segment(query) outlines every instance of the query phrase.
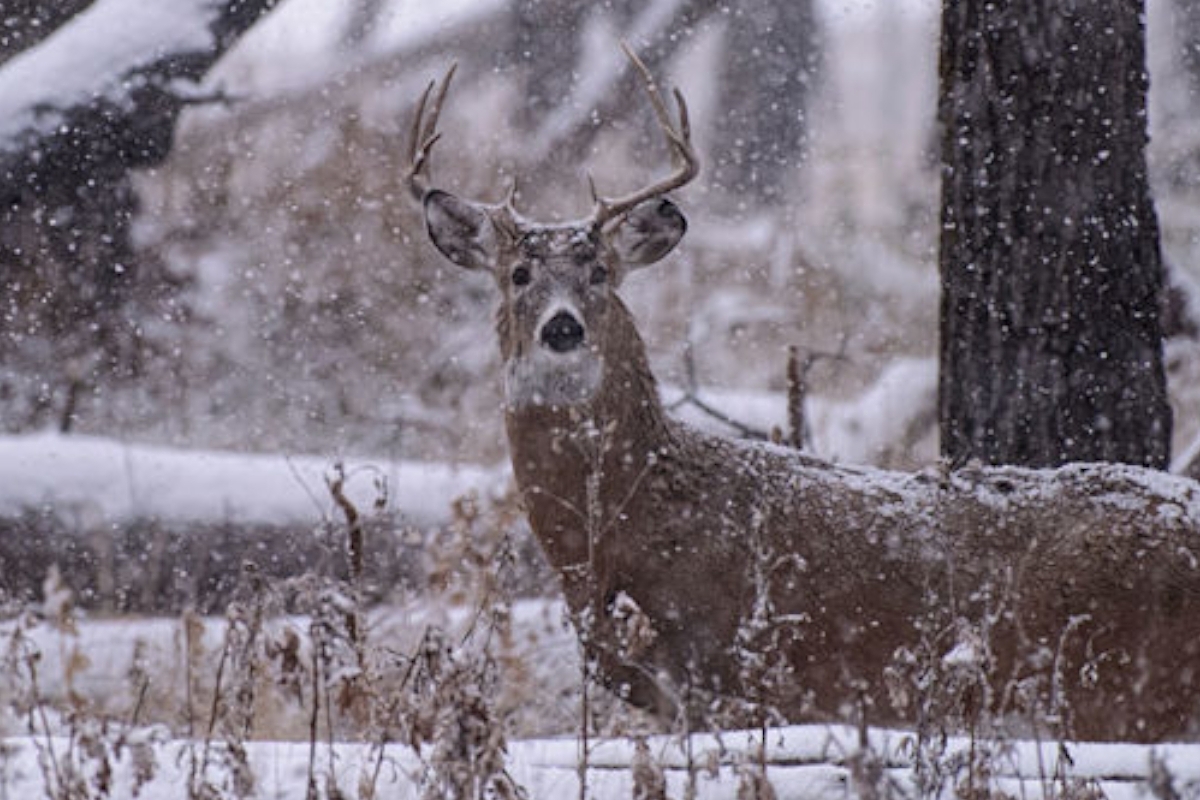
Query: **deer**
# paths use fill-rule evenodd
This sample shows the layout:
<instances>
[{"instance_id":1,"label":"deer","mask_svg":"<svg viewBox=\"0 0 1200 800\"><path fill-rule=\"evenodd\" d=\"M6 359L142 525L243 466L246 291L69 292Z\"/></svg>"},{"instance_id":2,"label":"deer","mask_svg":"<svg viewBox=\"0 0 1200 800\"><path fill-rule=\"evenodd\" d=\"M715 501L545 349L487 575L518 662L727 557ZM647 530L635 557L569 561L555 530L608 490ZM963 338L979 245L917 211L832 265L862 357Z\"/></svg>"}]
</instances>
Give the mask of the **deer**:
<instances>
[{"instance_id":1,"label":"deer","mask_svg":"<svg viewBox=\"0 0 1200 800\"><path fill-rule=\"evenodd\" d=\"M1153 741L1200 732L1200 499L1197 483L1141 468L1110 464L1072 464L1044 470L972 464L903 473L829 462L793 448L716 436L676 421L664 408L637 324L618 290L630 273L664 261L687 232L687 218L669 196L700 172L685 99L677 88L672 111L646 65L626 46L671 155L671 172L626 195L602 197L590 175L591 213L571 222L544 223L525 218L515 207L514 193L494 204L464 199L431 185L429 164L454 67L424 90L413 113L405 178L433 247L451 263L494 280L498 300L495 324L503 368L504 420L514 478L528 522L559 583L586 656L609 691L663 720L706 726L716 719L865 722L911 726L935 707L950 709L965 727L989 719L1077 738Z\"/></svg>"}]
</instances>

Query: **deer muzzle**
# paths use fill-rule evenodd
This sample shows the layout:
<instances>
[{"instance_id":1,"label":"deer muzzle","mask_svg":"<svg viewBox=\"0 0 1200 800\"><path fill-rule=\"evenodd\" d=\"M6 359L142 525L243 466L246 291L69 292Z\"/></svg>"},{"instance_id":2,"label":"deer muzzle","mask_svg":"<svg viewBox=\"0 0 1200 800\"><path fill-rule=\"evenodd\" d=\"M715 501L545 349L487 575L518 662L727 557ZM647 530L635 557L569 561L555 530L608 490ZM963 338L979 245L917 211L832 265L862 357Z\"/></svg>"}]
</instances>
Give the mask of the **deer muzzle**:
<instances>
[{"instance_id":1,"label":"deer muzzle","mask_svg":"<svg viewBox=\"0 0 1200 800\"><path fill-rule=\"evenodd\" d=\"M541 343L556 353L568 353L583 345L585 338L585 329L575 315L565 310L560 310L551 317L541 326L539 337Z\"/></svg>"}]
</instances>

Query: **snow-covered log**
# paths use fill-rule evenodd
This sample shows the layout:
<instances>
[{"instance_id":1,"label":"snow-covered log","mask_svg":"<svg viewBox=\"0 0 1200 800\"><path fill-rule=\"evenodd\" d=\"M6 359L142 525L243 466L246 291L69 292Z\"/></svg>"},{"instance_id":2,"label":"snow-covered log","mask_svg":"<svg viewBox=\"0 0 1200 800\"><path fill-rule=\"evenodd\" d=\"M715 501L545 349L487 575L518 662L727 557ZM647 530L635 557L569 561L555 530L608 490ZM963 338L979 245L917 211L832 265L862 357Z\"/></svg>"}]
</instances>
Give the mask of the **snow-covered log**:
<instances>
[{"instance_id":1,"label":"snow-covered log","mask_svg":"<svg viewBox=\"0 0 1200 800\"><path fill-rule=\"evenodd\" d=\"M315 571L345 575L345 519L327 487L341 463L344 496L363 516L367 560L366 581L381 594L419 580L429 565L423 549L434 534L452 524L456 499L471 495L483 510L503 495L509 481L507 469L370 460L178 450L85 437L42 434L0 438L0 598L37 599L49 570L55 567L82 606L128 611L171 612L191 607L207 612L222 611L241 582L243 564L252 564L268 579L281 581Z\"/></svg>"},{"instance_id":2,"label":"snow-covered log","mask_svg":"<svg viewBox=\"0 0 1200 800\"><path fill-rule=\"evenodd\" d=\"M382 491L390 508L402 514L414 527L427 528L447 523L452 500L470 492L486 497L502 493L508 480L508 469L369 459L177 449L83 436L43 434L0 438L0 515L11 516L23 510L43 510L118 528L144 518L172 522L310 525L339 516L325 483L340 462L347 476L344 492L362 510L372 509Z\"/></svg>"}]
</instances>

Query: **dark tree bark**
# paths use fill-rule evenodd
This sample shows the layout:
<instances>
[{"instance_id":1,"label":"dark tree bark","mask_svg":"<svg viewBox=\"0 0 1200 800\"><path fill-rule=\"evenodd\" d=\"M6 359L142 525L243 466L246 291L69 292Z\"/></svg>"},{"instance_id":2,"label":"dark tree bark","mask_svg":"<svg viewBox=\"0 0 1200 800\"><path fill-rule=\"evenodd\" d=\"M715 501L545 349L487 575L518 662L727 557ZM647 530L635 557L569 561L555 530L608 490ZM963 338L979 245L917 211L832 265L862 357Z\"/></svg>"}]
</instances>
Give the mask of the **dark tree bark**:
<instances>
[{"instance_id":1,"label":"dark tree bark","mask_svg":"<svg viewBox=\"0 0 1200 800\"><path fill-rule=\"evenodd\" d=\"M523 88L518 109L518 119L526 128L532 128L570 95L576 80L581 44L579 40L584 22L594 6L569 0L518 0L511 5L512 20L511 29L512 44L509 50L512 65L521 71Z\"/></svg>"},{"instance_id":2,"label":"dark tree bark","mask_svg":"<svg viewBox=\"0 0 1200 800\"><path fill-rule=\"evenodd\" d=\"M731 6L720 104L721 114L716 123L716 144L709 181L736 205L750 199L756 203L777 206L786 203L787 182L806 151L807 117L810 93L820 69L820 45L814 4L809 0L752 0Z\"/></svg>"},{"instance_id":3,"label":"dark tree bark","mask_svg":"<svg viewBox=\"0 0 1200 800\"><path fill-rule=\"evenodd\" d=\"M20 52L32 47L47 37L62 24L94 1L92 0L5 0L0 9L0 64Z\"/></svg>"},{"instance_id":4,"label":"dark tree bark","mask_svg":"<svg viewBox=\"0 0 1200 800\"><path fill-rule=\"evenodd\" d=\"M178 113L191 101L179 89L199 81L222 54L270 8L277 0L225 0L206 9L209 45L173 53L154 46L125 74L105 76L104 89L84 98L61 92L51 79L25 127L0 137L0 280L6 303L0 324L0 415L7 430L40 426L54 418L62 429L70 428L81 394L137 377L154 347L153 332L186 315L177 295L182 279L139 257L129 237L137 202L131 183L131 170L161 162L170 151ZM24 2L10 22L35 49L55 47L54 34L44 30L51 20L61 26L79 18L57 12L47 16L37 2ZM0 81L24 59L13 56L0 66ZM104 26L97 33L97 48L103 47Z\"/></svg>"},{"instance_id":5,"label":"dark tree bark","mask_svg":"<svg viewBox=\"0 0 1200 800\"><path fill-rule=\"evenodd\" d=\"M820 48L813 0L748 0L732 8L712 0L685 0L660 16L652 3L619 0L599 6L561 0L519 0L513 4L511 64L525 73L519 119L526 128L534 128L570 98L583 69L581 33L589 17L603 8L623 36L643 35L646 41L633 37L641 58L654 74L663 74L663 65L707 22L725 27L725 50L719 74L711 76L720 85L719 118L713 121L715 130L708 182L734 205L758 204L780 205L784 200L785 181L803 156L807 128L805 115L809 94L819 68ZM628 100L640 96L639 79L621 59L624 71L596 107L588 107L575 128L567 131L544 155L570 166L597 130L593 121L643 115L639 105ZM645 129L647 143L656 141L659 135L651 119ZM659 21L654 30L644 29L650 19Z\"/></svg>"},{"instance_id":6,"label":"dark tree bark","mask_svg":"<svg viewBox=\"0 0 1200 800\"><path fill-rule=\"evenodd\" d=\"M1147 141L1145 40L1142 4L1125 0L963 0L944 3L940 72L940 109L943 177L940 264L942 282L939 409L942 453L951 460L1046 466L1072 461L1109 461L1166 467L1171 425L1162 358L1159 301L1163 280L1157 221L1149 191L1145 155Z\"/></svg>"}]
</instances>

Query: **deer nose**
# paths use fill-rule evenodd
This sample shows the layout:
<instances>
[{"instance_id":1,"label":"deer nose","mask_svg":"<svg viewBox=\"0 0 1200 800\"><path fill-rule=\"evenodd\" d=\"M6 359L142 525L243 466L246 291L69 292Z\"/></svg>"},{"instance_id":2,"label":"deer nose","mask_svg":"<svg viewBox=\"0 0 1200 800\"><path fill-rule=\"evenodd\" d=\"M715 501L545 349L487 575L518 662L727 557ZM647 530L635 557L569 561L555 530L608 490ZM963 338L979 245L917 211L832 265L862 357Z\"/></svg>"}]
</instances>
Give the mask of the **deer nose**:
<instances>
[{"instance_id":1,"label":"deer nose","mask_svg":"<svg viewBox=\"0 0 1200 800\"><path fill-rule=\"evenodd\" d=\"M585 334L584 328L573 315L565 311L560 311L543 325L540 336L541 342L555 352L560 353L566 353L577 348L583 343Z\"/></svg>"}]
</instances>

